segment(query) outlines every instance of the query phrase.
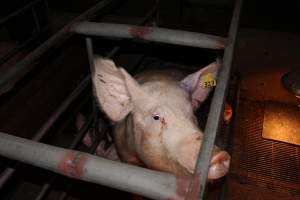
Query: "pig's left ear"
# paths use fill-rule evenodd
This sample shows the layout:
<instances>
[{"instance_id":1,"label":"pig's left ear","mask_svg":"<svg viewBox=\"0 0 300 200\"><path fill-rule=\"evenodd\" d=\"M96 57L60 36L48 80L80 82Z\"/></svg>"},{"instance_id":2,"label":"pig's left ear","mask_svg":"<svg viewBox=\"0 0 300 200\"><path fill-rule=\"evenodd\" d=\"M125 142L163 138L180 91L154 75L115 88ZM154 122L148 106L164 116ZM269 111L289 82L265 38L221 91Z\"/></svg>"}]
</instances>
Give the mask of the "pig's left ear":
<instances>
[{"instance_id":1,"label":"pig's left ear","mask_svg":"<svg viewBox=\"0 0 300 200\"><path fill-rule=\"evenodd\" d=\"M196 72L189 75L180 82L180 85L185 89L191 94L193 108L194 108L195 111L207 97L215 84L216 84L216 80L218 72L218 70L220 67L220 61L216 61L203 68Z\"/></svg>"}]
</instances>

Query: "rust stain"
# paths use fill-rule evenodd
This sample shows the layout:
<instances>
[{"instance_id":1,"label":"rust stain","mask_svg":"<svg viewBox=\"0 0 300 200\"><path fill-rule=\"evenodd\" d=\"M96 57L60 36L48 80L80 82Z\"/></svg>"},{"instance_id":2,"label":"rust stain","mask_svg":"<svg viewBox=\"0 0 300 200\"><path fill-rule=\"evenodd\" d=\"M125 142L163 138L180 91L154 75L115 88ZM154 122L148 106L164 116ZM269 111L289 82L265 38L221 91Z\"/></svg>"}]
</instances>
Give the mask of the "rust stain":
<instances>
[{"instance_id":1,"label":"rust stain","mask_svg":"<svg viewBox=\"0 0 300 200\"><path fill-rule=\"evenodd\" d=\"M83 177L85 172L84 168L86 163L88 159L88 156L84 153L76 151L67 151L67 152L63 158L62 161L59 162L58 166L59 172L69 177L75 178L79 179Z\"/></svg>"},{"instance_id":2,"label":"rust stain","mask_svg":"<svg viewBox=\"0 0 300 200\"><path fill-rule=\"evenodd\" d=\"M225 38L220 38L217 42L217 47L220 49L225 49L226 45L227 45L226 42L227 44L227 39Z\"/></svg>"},{"instance_id":3,"label":"rust stain","mask_svg":"<svg viewBox=\"0 0 300 200\"><path fill-rule=\"evenodd\" d=\"M137 26L133 26L129 28L129 33L135 38L139 39L143 39L146 37L144 36L152 32L154 30L150 27L143 27Z\"/></svg>"}]
</instances>

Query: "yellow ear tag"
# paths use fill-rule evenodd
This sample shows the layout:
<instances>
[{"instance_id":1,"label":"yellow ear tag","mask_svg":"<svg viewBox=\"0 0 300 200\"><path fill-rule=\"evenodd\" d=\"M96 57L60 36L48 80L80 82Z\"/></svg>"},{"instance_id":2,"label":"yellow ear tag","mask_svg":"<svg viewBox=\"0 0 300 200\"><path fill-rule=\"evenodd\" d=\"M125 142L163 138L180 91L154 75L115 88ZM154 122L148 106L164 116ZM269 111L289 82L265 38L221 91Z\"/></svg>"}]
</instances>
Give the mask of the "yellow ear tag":
<instances>
[{"instance_id":1,"label":"yellow ear tag","mask_svg":"<svg viewBox=\"0 0 300 200\"><path fill-rule=\"evenodd\" d=\"M216 79L214 78L212 73L209 73L205 75L202 80L203 81L203 85L202 83L203 88L208 88L216 86Z\"/></svg>"}]
</instances>

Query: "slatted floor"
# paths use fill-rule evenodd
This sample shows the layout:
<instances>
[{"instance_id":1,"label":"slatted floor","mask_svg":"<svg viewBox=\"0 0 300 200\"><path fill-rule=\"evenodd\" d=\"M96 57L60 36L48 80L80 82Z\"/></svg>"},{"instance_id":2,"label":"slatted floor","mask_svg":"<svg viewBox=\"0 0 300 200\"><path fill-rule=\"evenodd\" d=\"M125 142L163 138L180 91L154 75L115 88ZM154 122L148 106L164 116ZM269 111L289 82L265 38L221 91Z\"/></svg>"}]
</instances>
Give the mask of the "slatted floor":
<instances>
[{"instance_id":1,"label":"slatted floor","mask_svg":"<svg viewBox=\"0 0 300 200\"><path fill-rule=\"evenodd\" d=\"M232 171L240 176L242 176L245 183L254 185L276 192L284 193L295 196L295 198L300 198L300 147L281 142L263 139L262 136L262 132L264 116L264 102L250 101L242 98L239 108L239 125L236 134L236 140L239 140L238 144L241 149L233 154L233 159L239 160L239 165L233 165Z\"/></svg>"}]
</instances>

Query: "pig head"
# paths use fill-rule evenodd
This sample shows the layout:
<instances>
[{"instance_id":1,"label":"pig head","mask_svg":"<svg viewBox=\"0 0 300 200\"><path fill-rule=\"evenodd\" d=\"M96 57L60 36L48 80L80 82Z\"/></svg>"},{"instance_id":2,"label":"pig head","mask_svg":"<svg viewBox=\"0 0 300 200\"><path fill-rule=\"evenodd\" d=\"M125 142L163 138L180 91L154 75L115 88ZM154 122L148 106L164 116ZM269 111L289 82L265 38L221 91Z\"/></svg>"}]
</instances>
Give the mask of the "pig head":
<instances>
[{"instance_id":1,"label":"pig head","mask_svg":"<svg viewBox=\"0 0 300 200\"><path fill-rule=\"evenodd\" d=\"M219 66L217 62L212 63L204 68L179 80L173 77L171 72L156 71L141 74L134 78L123 69L115 66L114 62L108 59L100 58L96 58L94 62L95 66L92 76L94 91L101 108L107 115L115 125L114 132L114 141L119 157L126 162L158 170L172 173L178 176L188 176L193 173L196 163L198 153L201 145L203 134L199 128L195 117L194 112L206 98L212 88L205 88L203 81L206 76L216 77ZM230 161L230 157L228 153L215 146L210 165L208 179L216 179L222 177L228 172Z\"/></svg>"}]
</instances>

